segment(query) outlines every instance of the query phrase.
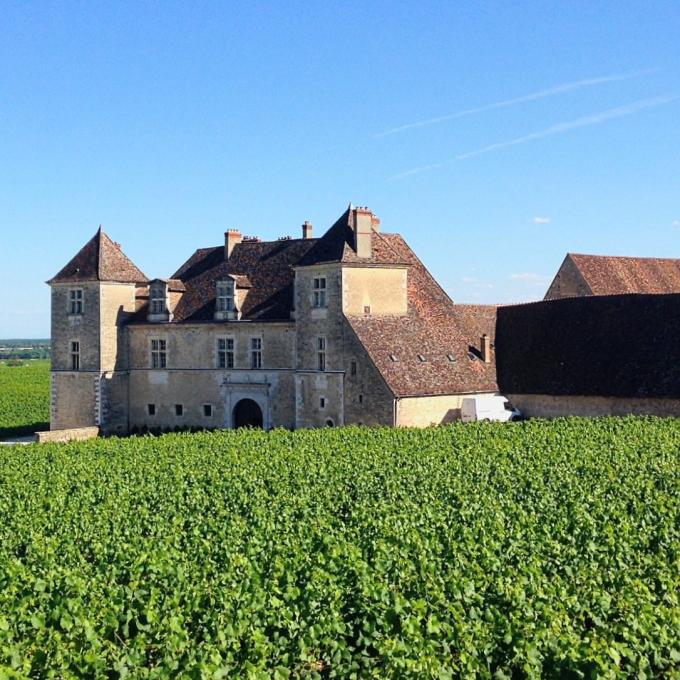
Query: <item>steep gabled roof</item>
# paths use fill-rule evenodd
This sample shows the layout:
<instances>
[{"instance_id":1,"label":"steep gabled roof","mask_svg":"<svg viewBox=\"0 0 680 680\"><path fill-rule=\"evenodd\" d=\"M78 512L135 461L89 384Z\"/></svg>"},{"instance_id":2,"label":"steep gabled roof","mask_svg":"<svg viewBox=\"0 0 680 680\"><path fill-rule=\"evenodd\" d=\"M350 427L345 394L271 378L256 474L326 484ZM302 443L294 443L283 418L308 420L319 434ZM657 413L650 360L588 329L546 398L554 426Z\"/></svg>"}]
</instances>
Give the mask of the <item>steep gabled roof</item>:
<instances>
[{"instance_id":1,"label":"steep gabled roof","mask_svg":"<svg viewBox=\"0 0 680 680\"><path fill-rule=\"evenodd\" d=\"M569 256L594 295L609 295L635 293L680 293L680 259L602 256L569 253Z\"/></svg>"},{"instance_id":2,"label":"steep gabled roof","mask_svg":"<svg viewBox=\"0 0 680 680\"><path fill-rule=\"evenodd\" d=\"M533 394L643 398L680 397L680 353L677 339L680 334L680 294L629 294L625 295L574 297L500 307L497 314L496 351L499 390L509 394Z\"/></svg>"},{"instance_id":3,"label":"steep gabled roof","mask_svg":"<svg viewBox=\"0 0 680 680\"><path fill-rule=\"evenodd\" d=\"M144 283L148 281L145 275L123 252L119 244L111 240L100 226L96 233L66 265L48 283L99 281L134 283Z\"/></svg>"},{"instance_id":4,"label":"steep gabled roof","mask_svg":"<svg viewBox=\"0 0 680 680\"><path fill-rule=\"evenodd\" d=\"M466 305L454 304L400 235L385 235L392 252L396 254L398 260L408 264L408 312L406 316L347 316L349 323L393 393L398 397L436 395L496 391L495 364L483 362L480 357L480 341L483 334L494 338L496 307L489 305Z\"/></svg>"},{"instance_id":5,"label":"steep gabled roof","mask_svg":"<svg viewBox=\"0 0 680 680\"><path fill-rule=\"evenodd\" d=\"M216 292L215 282L227 276L234 278L237 288L249 289L241 311L243 319L258 320L289 320L293 305L294 267L317 242L312 239L291 239L271 242L247 241L235 245L228 262L225 258L224 246L199 249L179 269L171 278L180 279L187 289L175 308L174 321L194 321L211 320L214 316Z\"/></svg>"}]
</instances>

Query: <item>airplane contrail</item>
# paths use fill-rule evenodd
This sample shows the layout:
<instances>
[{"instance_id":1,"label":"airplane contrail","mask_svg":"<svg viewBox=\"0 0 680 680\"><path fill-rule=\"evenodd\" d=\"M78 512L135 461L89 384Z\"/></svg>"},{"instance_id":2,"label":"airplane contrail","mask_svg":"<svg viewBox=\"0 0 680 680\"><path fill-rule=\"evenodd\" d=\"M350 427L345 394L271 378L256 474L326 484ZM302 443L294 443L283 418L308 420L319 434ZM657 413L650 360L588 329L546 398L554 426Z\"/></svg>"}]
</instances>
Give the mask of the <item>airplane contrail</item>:
<instances>
[{"instance_id":1,"label":"airplane contrail","mask_svg":"<svg viewBox=\"0 0 680 680\"><path fill-rule=\"evenodd\" d=\"M424 127L454 119L474 114L507 107L522 103L550 97L559 94L602 84L630 79L654 72L657 69L647 69L581 80L563 84L522 96L478 107L462 110L449 114L402 125L373 135L375 139L411 129Z\"/></svg>"},{"instance_id":2,"label":"airplane contrail","mask_svg":"<svg viewBox=\"0 0 680 680\"><path fill-rule=\"evenodd\" d=\"M566 122L553 125L547 128L513 139L488 145L475 150L459 154L444 161L417 167L394 176L389 179L400 179L426 171L442 167L454 162L470 158L497 150L522 144L547 137L565 133L574 129L600 124L606 121L630 115L642 110L659 106L669 103L678 99L678 95L667 95L654 98L639 100L628 105L614 108Z\"/></svg>"}]
</instances>

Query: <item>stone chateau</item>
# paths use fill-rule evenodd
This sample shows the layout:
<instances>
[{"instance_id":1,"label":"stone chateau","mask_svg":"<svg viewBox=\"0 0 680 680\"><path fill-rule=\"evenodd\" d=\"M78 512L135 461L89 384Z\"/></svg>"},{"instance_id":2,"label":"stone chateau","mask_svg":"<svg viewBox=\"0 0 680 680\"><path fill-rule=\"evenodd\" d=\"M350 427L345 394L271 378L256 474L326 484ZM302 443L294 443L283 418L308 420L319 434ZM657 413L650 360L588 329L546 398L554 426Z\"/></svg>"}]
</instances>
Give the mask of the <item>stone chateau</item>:
<instances>
[{"instance_id":1,"label":"stone chateau","mask_svg":"<svg viewBox=\"0 0 680 680\"><path fill-rule=\"evenodd\" d=\"M302 225L302 238L286 238L266 242L228 230L221 245L196 250L170 278L149 279L101 228L51 281L52 345L51 430L98 426L103 433L125 433L147 429L262 427L308 428L350 424L423 426L457 419L464 395L497 392L493 343L497 307L454 304L399 234L383 233L379 220L369 209L350 206L320 238L314 238L309 222Z\"/></svg>"}]
</instances>

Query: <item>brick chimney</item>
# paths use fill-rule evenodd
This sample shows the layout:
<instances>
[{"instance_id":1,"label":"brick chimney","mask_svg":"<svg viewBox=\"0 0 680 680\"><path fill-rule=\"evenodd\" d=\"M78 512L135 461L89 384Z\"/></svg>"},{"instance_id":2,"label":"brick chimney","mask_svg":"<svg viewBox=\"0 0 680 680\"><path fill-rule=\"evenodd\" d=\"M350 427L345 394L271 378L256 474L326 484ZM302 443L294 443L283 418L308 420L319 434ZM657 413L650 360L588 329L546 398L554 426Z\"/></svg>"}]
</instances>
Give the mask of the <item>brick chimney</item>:
<instances>
[{"instance_id":1,"label":"brick chimney","mask_svg":"<svg viewBox=\"0 0 680 680\"><path fill-rule=\"evenodd\" d=\"M482 360L486 363L490 363L492 359L491 358L491 338L486 334L481 335L481 356Z\"/></svg>"},{"instance_id":2,"label":"brick chimney","mask_svg":"<svg viewBox=\"0 0 680 680\"><path fill-rule=\"evenodd\" d=\"M225 232L225 258L227 261L230 257L234 248L234 246L241 243L243 239L241 232L238 230L230 229Z\"/></svg>"},{"instance_id":3,"label":"brick chimney","mask_svg":"<svg viewBox=\"0 0 680 680\"><path fill-rule=\"evenodd\" d=\"M313 226L311 222L305 221L302 226L302 239L309 239L313 238L312 233L313 235Z\"/></svg>"},{"instance_id":4,"label":"brick chimney","mask_svg":"<svg viewBox=\"0 0 680 680\"><path fill-rule=\"evenodd\" d=\"M357 207L352 210L351 215L351 226L354 232L354 246L358 257L363 258L370 258L372 255L372 232L379 232L380 222L379 218L373 214L371 210L366 207Z\"/></svg>"}]
</instances>

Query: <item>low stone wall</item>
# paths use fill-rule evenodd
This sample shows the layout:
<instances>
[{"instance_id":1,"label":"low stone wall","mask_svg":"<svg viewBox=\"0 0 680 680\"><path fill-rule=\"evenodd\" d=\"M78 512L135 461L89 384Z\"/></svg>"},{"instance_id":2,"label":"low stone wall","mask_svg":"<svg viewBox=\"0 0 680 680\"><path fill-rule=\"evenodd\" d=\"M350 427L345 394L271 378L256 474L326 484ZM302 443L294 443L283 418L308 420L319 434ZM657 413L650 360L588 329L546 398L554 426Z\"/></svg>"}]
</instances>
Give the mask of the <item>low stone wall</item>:
<instances>
[{"instance_id":1,"label":"low stone wall","mask_svg":"<svg viewBox=\"0 0 680 680\"><path fill-rule=\"evenodd\" d=\"M525 394L506 394L508 398L515 407L521 410L524 415L528 417L550 418L570 416L585 416L589 417L606 416L644 415L680 417L680 399L662 398L633 398L582 396L564 396Z\"/></svg>"},{"instance_id":2,"label":"low stone wall","mask_svg":"<svg viewBox=\"0 0 680 680\"><path fill-rule=\"evenodd\" d=\"M80 441L96 438L99 434L99 427L94 426L88 427L35 432L35 441L39 443L52 443L57 442Z\"/></svg>"},{"instance_id":3,"label":"low stone wall","mask_svg":"<svg viewBox=\"0 0 680 680\"><path fill-rule=\"evenodd\" d=\"M467 397L482 396L493 396L494 393L486 393L482 394L465 394L402 398L397 400L396 411L396 426L425 427L453 422L461 419L461 408L463 399Z\"/></svg>"}]
</instances>

